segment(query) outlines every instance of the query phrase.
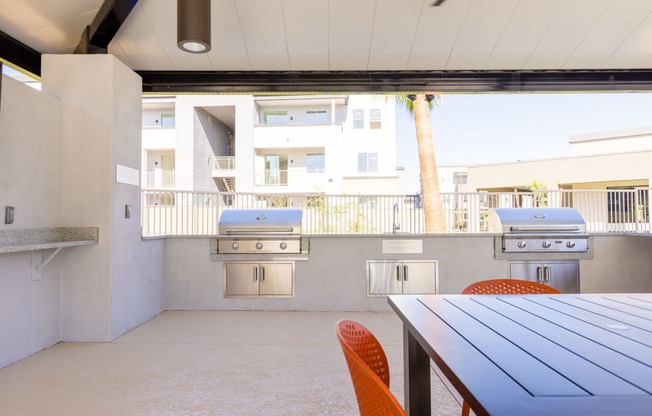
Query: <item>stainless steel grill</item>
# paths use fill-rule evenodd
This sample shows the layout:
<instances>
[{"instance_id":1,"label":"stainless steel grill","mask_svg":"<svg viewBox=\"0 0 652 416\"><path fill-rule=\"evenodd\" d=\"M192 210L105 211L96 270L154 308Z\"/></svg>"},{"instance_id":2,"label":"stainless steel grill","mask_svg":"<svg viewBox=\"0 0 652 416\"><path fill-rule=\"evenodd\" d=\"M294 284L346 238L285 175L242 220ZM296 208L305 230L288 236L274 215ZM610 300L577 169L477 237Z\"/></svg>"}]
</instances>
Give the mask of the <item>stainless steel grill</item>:
<instances>
[{"instance_id":1,"label":"stainless steel grill","mask_svg":"<svg viewBox=\"0 0 652 416\"><path fill-rule=\"evenodd\" d=\"M488 220L492 231L502 233L502 252L507 253L552 252L586 252L588 248L588 236L585 223L580 213L572 208L497 208L490 210Z\"/></svg>"},{"instance_id":2,"label":"stainless steel grill","mask_svg":"<svg viewBox=\"0 0 652 416\"><path fill-rule=\"evenodd\" d=\"M257 209L245 210L231 209L222 212L218 225L218 253L301 253L302 241L301 225L302 217L302 210L290 209Z\"/></svg>"}]
</instances>

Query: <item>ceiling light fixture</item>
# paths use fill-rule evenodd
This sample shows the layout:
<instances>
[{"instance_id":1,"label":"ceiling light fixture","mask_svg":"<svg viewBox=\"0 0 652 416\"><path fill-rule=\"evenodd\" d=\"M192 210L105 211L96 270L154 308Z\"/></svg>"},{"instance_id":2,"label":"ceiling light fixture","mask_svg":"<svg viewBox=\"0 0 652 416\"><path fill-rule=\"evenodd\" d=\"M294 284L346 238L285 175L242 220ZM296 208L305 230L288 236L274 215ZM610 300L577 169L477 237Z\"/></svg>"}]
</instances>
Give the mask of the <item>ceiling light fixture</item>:
<instances>
[{"instance_id":1,"label":"ceiling light fixture","mask_svg":"<svg viewBox=\"0 0 652 416\"><path fill-rule=\"evenodd\" d=\"M177 34L178 46L181 50L192 53L205 53L211 50L211 0L177 0Z\"/></svg>"}]
</instances>

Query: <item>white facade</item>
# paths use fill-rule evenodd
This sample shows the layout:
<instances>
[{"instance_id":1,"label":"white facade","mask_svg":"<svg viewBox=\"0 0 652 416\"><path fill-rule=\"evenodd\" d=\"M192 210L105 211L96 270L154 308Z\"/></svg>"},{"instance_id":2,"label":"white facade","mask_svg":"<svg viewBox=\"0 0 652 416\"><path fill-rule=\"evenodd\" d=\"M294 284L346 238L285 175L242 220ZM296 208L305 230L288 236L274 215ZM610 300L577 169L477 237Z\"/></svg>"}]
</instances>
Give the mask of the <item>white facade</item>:
<instances>
[{"instance_id":1,"label":"white facade","mask_svg":"<svg viewBox=\"0 0 652 416\"><path fill-rule=\"evenodd\" d=\"M568 138L575 156L570 157L499 164L475 166L469 168L469 186L476 190L499 191L529 190L534 181L548 189L602 189L648 187L652 179L652 126L632 129L577 135Z\"/></svg>"},{"instance_id":2,"label":"white facade","mask_svg":"<svg viewBox=\"0 0 652 416\"><path fill-rule=\"evenodd\" d=\"M265 96L237 95L182 95L174 97L145 97L143 101L143 184L144 188L271 193L384 194L401 194L401 170L396 168L396 123L395 104L382 96L362 95Z\"/></svg>"}]
</instances>

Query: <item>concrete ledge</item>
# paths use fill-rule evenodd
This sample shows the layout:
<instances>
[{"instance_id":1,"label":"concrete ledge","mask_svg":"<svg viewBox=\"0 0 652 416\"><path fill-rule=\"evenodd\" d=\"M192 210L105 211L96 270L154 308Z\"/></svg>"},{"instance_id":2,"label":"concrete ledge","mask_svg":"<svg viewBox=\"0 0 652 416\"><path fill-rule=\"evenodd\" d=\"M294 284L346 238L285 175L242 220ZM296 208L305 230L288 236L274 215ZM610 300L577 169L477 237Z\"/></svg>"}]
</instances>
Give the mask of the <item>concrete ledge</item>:
<instances>
[{"instance_id":1,"label":"concrete ledge","mask_svg":"<svg viewBox=\"0 0 652 416\"><path fill-rule=\"evenodd\" d=\"M97 244L98 240L98 227L55 227L53 228L21 229L13 230L4 230L0 231L0 254L5 253L19 252L86 245Z\"/></svg>"}]
</instances>

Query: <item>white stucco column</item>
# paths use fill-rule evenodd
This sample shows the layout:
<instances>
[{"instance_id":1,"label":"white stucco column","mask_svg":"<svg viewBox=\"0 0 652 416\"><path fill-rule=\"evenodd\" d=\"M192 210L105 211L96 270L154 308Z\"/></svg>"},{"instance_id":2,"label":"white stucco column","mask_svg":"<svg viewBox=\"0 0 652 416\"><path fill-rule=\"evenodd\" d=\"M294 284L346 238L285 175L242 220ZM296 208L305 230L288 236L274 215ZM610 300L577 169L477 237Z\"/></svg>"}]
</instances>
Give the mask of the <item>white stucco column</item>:
<instances>
[{"instance_id":1,"label":"white stucco column","mask_svg":"<svg viewBox=\"0 0 652 416\"><path fill-rule=\"evenodd\" d=\"M62 270L62 337L64 341L106 341L111 340L160 312L163 306L162 269L162 244L159 255L152 255L140 239L140 197L139 174L135 175L136 185L116 180L117 165L139 171L141 162L142 85L140 77L112 55L43 55L42 60L42 91L62 101L61 131L62 135L62 226L99 226L99 244L88 250L71 250L65 255ZM131 206L131 217L126 219L125 206Z\"/></svg>"}]
</instances>

